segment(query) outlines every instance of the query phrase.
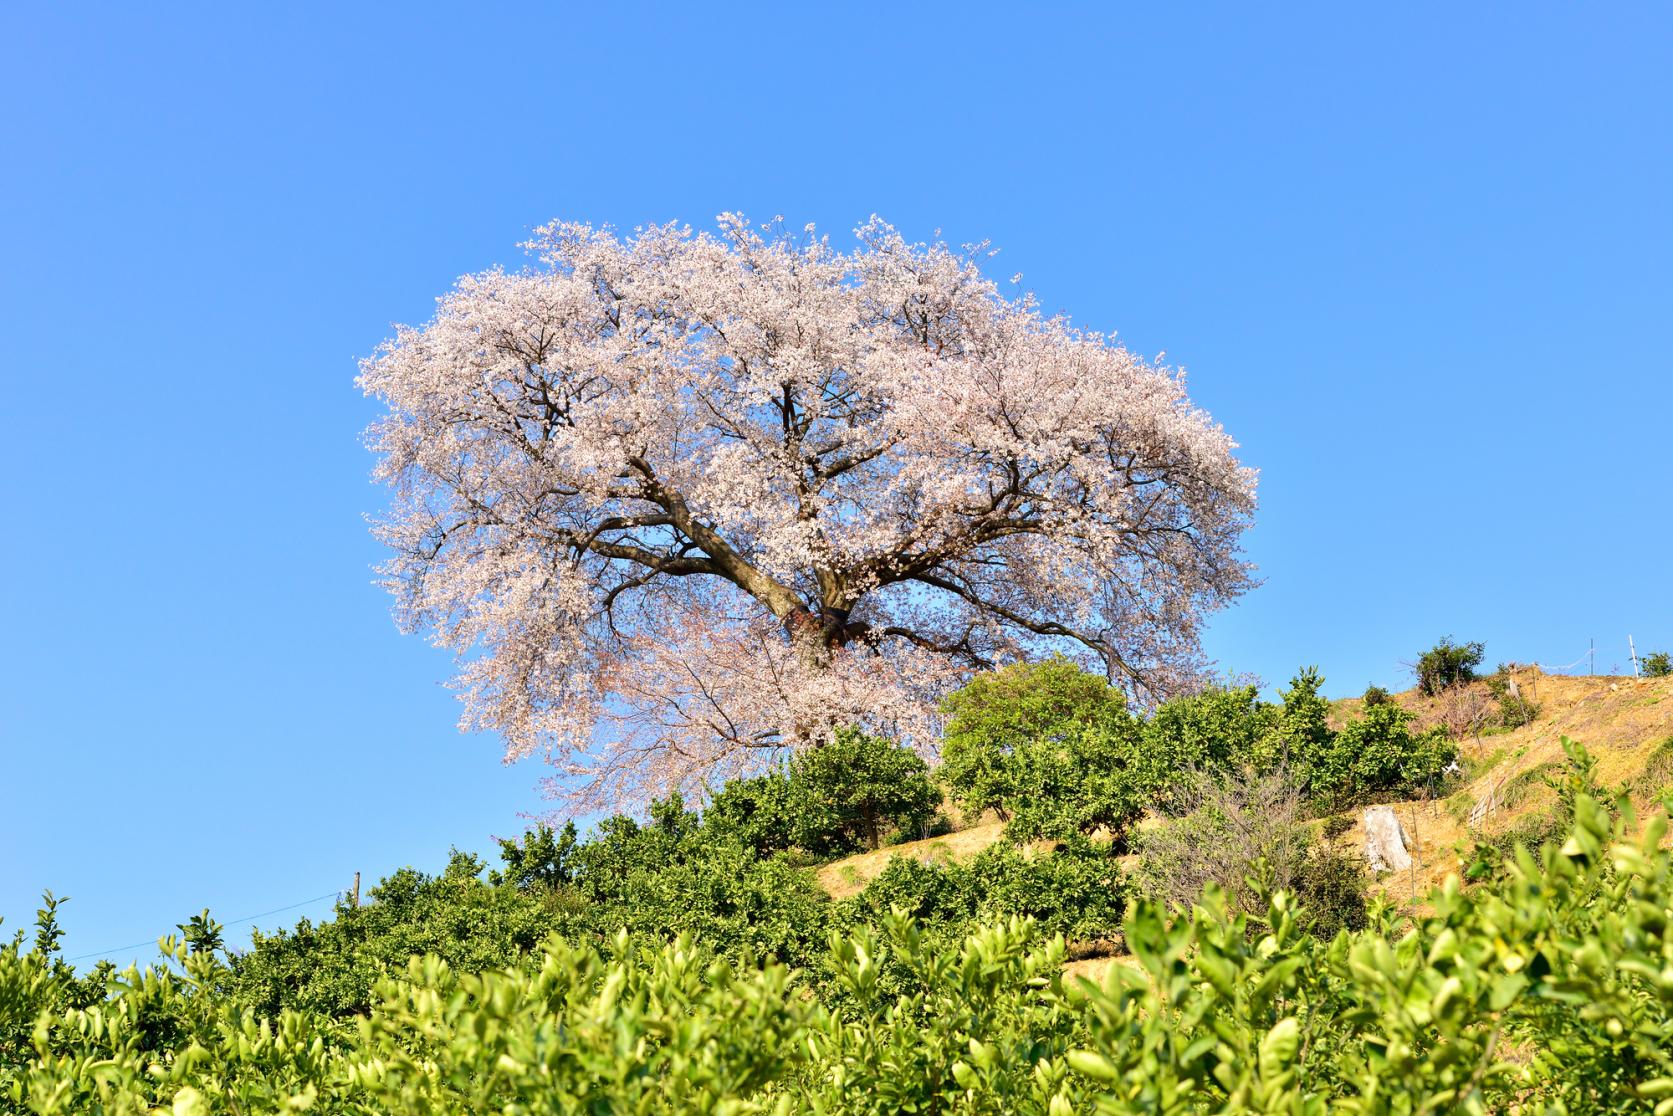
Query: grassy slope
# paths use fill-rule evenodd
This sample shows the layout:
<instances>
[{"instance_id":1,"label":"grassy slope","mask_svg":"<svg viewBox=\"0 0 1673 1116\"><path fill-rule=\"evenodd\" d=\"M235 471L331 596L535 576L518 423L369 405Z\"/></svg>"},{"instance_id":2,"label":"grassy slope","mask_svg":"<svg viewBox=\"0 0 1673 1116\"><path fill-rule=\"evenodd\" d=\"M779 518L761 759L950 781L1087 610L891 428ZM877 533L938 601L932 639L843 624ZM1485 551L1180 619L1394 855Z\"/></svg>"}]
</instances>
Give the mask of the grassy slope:
<instances>
[{"instance_id":1,"label":"grassy slope","mask_svg":"<svg viewBox=\"0 0 1673 1116\"><path fill-rule=\"evenodd\" d=\"M1536 721L1516 730L1490 732L1460 744L1467 780L1449 799L1403 801L1394 805L1413 845L1413 869L1383 876L1373 886L1397 900L1413 901L1460 867L1459 854L1469 849L1468 807L1532 769L1564 759L1559 739L1566 735L1586 745L1599 762L1599 777L1608 785L1622 784L1640 773L1657 744L1673 735L1673 679L1548 676L1530 668L1516 673L1523 694L1541 707ZM926 861L967 859L1000 839L1004 824L988 819L945 836L906 843L846 858L823 867L817 876L822 887L835 898L852 895L882 871L892 857L905 854ZM1525 814L1548 807L1550 793L1535 781L1528 794L1487 814L1479 828L1487 834L1502 832ZM1438 704L1409 690L1396 699L1427 721L1438 715ZM1072 970L1097 980L1117 958L1093 958L1070 963ZM1346 847L1363 848L1363 830L1356 810L1354 826L1338 839ZM1336 702L1335 715L1343 721L1358 711L1359 699Z\"/></svg>"}]
</instances>

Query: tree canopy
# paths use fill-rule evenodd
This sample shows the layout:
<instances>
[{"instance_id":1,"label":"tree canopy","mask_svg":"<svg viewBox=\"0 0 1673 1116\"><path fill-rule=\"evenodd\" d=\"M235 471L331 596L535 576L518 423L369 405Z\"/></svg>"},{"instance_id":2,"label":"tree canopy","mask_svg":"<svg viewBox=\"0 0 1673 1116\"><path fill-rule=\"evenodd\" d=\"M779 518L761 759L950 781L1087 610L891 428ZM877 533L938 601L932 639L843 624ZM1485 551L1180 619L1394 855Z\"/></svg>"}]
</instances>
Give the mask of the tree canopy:
<instances>
[{"instance_id":1,"label":"tree canopy","mask_svg":"<svg viewBox=\"0 0 1673 1116\"><path fill-rule=\"evenodd\" d=\"M403 327L362 365L359 384L388 407L368 437L396 497L377 529L394 553L384 570L401 620L459 655L464 727L502 732L509 759L542 752L600 798L625 800L753 769L761 751L825 741L843 724L922 744L932 739L938 697L975 670L1053 651L1072 655L1142 701L1171 692L1199 668L1198 619L1251 583L1237 546L1254 507L1254 472L1236 461L1233 440L1186 396L1182 375L1002 291L979 268L982 250L912 243L874 217L847 251L814 234L722 216L718 236L667 224L623 236L581 224L555 223L538 230L527 270L492 270L460 279L425 326Z\"/></svg>"}]
</instances>

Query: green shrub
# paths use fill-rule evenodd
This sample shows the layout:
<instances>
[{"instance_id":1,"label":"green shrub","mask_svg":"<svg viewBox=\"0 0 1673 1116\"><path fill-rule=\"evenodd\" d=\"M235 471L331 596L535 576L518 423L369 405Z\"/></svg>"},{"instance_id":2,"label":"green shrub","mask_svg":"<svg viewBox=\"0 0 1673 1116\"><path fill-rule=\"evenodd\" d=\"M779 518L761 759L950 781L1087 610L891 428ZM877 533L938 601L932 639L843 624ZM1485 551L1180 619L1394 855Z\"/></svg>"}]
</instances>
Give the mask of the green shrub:
<instances>
[{"instance_id":1,"label":"green shrub","mask_svg":"<svg viewBox=\"0 0 1673 1116\"><path fill-rule=\"evenodd\" d=\"M1442 639L1432 648L1421 655L1416 666L1418 689L1424 696L1434 696L1450 686L1469 682L1475 678L1474 672L1484 659L1485 645L1480 642L1455 644L1450 636Z\"/></svg>"},{"instance_id":2,"label":"green shrub","mask_svg":"<svg viewBox=\"0 0 1673 1116\"><path fill-rule=\"evenodd\" d=\"M1514 684L1510 668L1502 664L1497 671L1486 679L1488 689L1498 704L1500 724L1507 728L1517 728L1530 723L1537 718L1539 711L1538 705L1523 696Z\"/></svg>"},{"instance_id":3,"label":"green shrub","mask_svg":"<svg viewBox=\"0 0 1673 1116\"><path fill-rule=\"evenodd\" d=\"M1335 736L1329 724L1330 705L1319 693L1324 681L1316 667L1302 668L1293 679L1268 729L1256 743L1250 761L1255 768L1262 771L1285 770L1300 773L1304 784L1311 780L1307 773L1320 763Z\"/></svg>"},{"instance_id":4,"label":"green shrub","mask_svg":"<svg viewBox=\"0 0 1673 1116\"><path fill-rule=\"evenodd\" d=\"M1673 674L1673 655L1666 651L1655 651L1642 656L1640 660L1640 666L1644 676L1652 678L1666 677Z\"/></svg>"},{"instance_id":5,"label":"green shrub","mask_svg":"<svg viewBox=\"0 0 1673 1116\"><path fill-rule=\"evenodd\" d=\"M1364 705L1368 707L1372 706L1392 703L1394 699L1390 691L1385 688L1375 684L1369 684L1365 690L1362 698Z\"/></svg>"},{"instance_id":6,"label":"green shrub","mask_svg":"<svg viewBox=\"0 0 1673 1116\"><path fill-rule=\"evenodd\" d=\"M368 901L358 906L339 901L332 918L317 923L304 918L291 930L253 934L251 947L233 960L229 980L238 997L262 1015L276 1015L282 1007L338 1018L366 1013L373 1003L373 987L386 973L402 971L410 957L430 954L465 972L508 966L532 952L547 936L564 927L575 909L562 892L528 891L512 886L491 886L480 877L485 864L473 855L455 852L441 874L432 876L407 867L397 871L369 890Z\"/></svg>"},{"instance_id":7,"label":"green shrub","mask_svg":"<svg viewBox=\"0 0 1673 1116\"><path fill-rule=\"evenodd\" d=\"M1411 729L1415 716L1395 704L1369 706L1362 717L1351 720L1333 736L1299 772L1304 785L1313 796L1335 802L1354 802L1381 795L1406 794L1438 785L1446 768L1457 759L1458 749L1442 728L1414 734Z\"/></svg>"},{"instance_id":8,"label":"green shrub","mask_svg":"<svg viewBox=\"0 0 1673 1116\"><path fill-rule=\"evenodd\" d=\"M1256 686L1246 686L1227 689L1213 689L1169 700L1158 707L1143 726L1141 760L1149 784L1160 787L1168 784L1182 773L1202 768L1252 763L1258 743L1271 731L1279 716L1277 708L1258 699Z\"/></svg>"},{"instance_id":9,"label":"green shrub","mask_svg":"<svg viewBox=\"0 0 1673 1116\"><path fill-rule=\"evenodd\" d=\"M1079 941L1108 941L1117 938L1128 892L1116 857L1110 845L1075 838L1054 849L1024 851L1011 841L995 843L965 862L926 863L912 857L896 856L859 894L846 901L841 917L851 925L879 925L890 911L899 911L938 933L961 936L997 919L1028 916L1046 931Z\"/></svg>"},{"instance_id":10,"label":"green shrub","mask_svg":"<svg viewBox=\"0 0 1673 1116\"><path fill-rule=\"evenodd\" d=\"M703 824L717 833L724 833L761 855L787 851L796 845L799 828L799 818L788 771L774 771L756 777L730 780L712 798L703 812Z\"/></svg>"},{"instance_id":11,"label":"green shrub","mask_svg":"<svg viewBox=\"0 0 1673 1116\"><path fill-rule=\"evenodd\" d=\"M946 700L949 719L942 749L942 776L968 815L992 808L1007 821L1007 834L1015 839L1062 838L1104 830L1119 840L1146 806L1162 767L1144 749L1141 723L1127 712L1124 696L1100 677L1083 671L1066 659L1052 659L1040 663L1018 664L978 677Z\"/></svg>"},{"instance_id":12,"label":"green shrub","mask_svg":"<svg viewBox=\"0 0 1673 1116\"><path fill-rule=\"evenodd\" d=\"M927 765L916 752L885 739L845 728L828 744L802 752L791 762L788 801L796 844L816 854L839 854L861 848L877 849L885 836L897 830L918 835L941 804L941 791L931 782Z\"/></svg>"},{"instance_id":13,"label":"green shrub","mask_svg":"<svg viewBox=\"0 0 1673 1116\"><path fill-rule=\"evenodd\" d=\"M1126 717L1125 697L1102 678L1084 671L1066 658L1054 658L1035 663L1016 663L999 670L978 674L972 681L946 698L942 706L947 719L941 750L941 776L969 816L992 809L1005 819L1019 797L1016 756L1039 744L1064 745L1088 727Z\"/></svg>"}]
</instances>

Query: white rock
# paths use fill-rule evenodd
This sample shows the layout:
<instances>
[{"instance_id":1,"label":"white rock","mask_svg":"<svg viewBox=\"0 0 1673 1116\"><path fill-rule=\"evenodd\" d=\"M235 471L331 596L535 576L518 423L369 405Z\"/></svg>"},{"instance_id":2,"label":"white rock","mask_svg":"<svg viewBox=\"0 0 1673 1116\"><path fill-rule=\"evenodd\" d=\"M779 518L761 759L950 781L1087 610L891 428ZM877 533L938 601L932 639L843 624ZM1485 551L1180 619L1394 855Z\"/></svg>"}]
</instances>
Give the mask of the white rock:
<instances>
[{"instance_id":1,"label":"white rock","mask_svg":"<svg viewBox=\"0 0 1673 1116\"><path fill-rule=\"evenodd\" d=\"M1409 869L1412 865L1407 838L1393 807L1385 805L1366 807L1363 815L1367 859L1373 874Z\"/></svg>"}]
</instances>

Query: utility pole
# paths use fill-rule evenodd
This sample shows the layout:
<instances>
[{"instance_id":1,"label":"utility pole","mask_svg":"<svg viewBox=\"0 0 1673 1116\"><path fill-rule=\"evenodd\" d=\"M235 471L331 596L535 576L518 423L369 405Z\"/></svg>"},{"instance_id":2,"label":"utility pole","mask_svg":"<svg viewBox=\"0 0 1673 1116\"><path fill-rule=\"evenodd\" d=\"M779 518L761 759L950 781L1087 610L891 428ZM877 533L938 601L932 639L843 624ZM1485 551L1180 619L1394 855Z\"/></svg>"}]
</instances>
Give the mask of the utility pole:
<instances>
[{"instance_id":1,"label":"utility pole","mask_svg":"<svg viewBox=\"0 0 1673 1116\"><path fill-rule=\"evenodd\" d=\"M1628 637L1629 645L1629 653L1632 661L1635 678L1641 677L1640 670L1632 637L1629 633Z\"/></svg>"},{"instance_id":2,"label":"utility pole","mask_svg":"<svg viewBox=\"0 0 1673 1116\"><path fill-rule=\"evenodd\" d=\"M361 873L357 870L354 875L352 894L352 905L357 909L360 905L360 889Z\"/></svg>"}]
</instances>

